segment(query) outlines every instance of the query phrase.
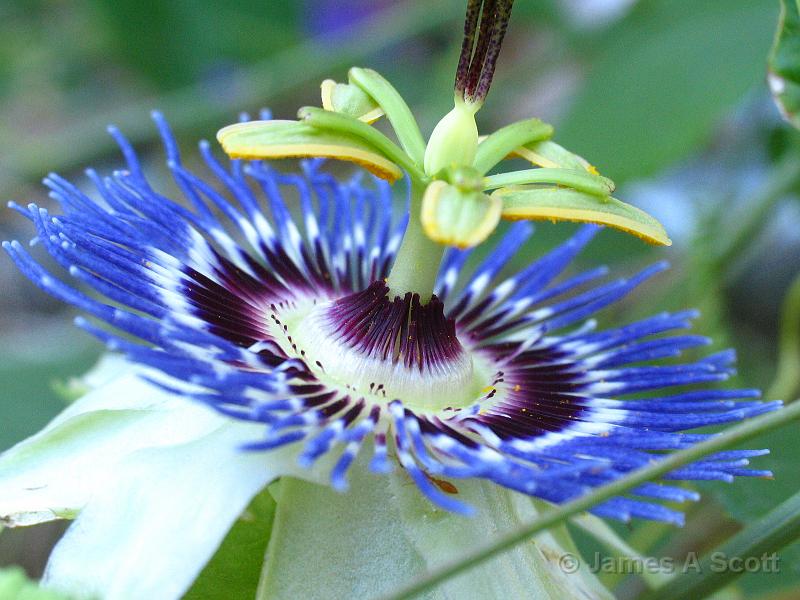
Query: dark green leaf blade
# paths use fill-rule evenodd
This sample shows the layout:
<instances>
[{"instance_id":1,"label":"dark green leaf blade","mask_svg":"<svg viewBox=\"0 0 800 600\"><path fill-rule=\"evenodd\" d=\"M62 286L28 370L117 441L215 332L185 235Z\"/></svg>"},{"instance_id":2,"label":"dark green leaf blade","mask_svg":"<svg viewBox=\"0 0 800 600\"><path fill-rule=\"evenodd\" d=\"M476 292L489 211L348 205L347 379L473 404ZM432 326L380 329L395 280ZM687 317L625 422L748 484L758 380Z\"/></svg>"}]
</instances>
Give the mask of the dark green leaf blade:
<instances>
[{"instance_id":1,"label":"dark green leaf blade","mask_svg":"<svg viewBox=\"0 0 800 600\"><path fill-rule=\"evenodd\" d=\"M233 526L218 549L185 596L183 600L227 600L231 598L255 598L261 571L263 558L270 536L276 508L276 502L265 488L252 502Z\"/></svg>"},{"instance_id":2,"label":"dark green leaf blade","mask_svg":"<svg viewBox=\"0 0 800 600\"><path fill-rule=\"evenodd\" d=\"M652 0L637 3L627 17L610 29L599 47L593 48L586 80L565 119L557 125L559 143L586 158L619 184L630 179L647 176L687 156L705 141L725 112L736 105L747 91L764 85L764 65L774 30L777 7L773 0Z\"/></svg>"}]
</instances>

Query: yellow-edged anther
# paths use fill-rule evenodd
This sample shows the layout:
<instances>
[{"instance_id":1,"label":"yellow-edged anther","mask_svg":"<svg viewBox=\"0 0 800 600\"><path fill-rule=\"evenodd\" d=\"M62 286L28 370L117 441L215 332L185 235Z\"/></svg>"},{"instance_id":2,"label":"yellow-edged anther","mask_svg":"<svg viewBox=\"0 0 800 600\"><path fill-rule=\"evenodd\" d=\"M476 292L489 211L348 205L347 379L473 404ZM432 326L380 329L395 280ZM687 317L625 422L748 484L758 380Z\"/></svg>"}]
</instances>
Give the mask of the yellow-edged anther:
<instances>
[{"instance_id":1,"label":"yellow-edged anther","mask_svg":"<svg viewBox=\"0 0 800 600\"><path fill-rule=\"evenodd\" d=\"M384 115L384 111L369 95L356 85L350 84L338 83L330 79L325 79L321 85L321 97L322 105L325 110L346 114L369 124L374 122Z\"/></svg>"},{"instance_id":2,"label":"yellow-edged anther","mask_svg":"<svg viewBox=\"0 0 800 600\"><path fill-rule=\"evenodd\" d=\"M380 178L393 182L402 177L402 171L398 166L380 153L370 144L355 136L344 133L322 130L300 121L271 120L239 123L225 127L217 133L217 138L224 150L231 158L254 159L266 159L320 157L332 158L356 163Z\"/></svg>"},{"instance_id":3,"label":"yellow-edged anther","mask_svg":"<svg viewBox=\"0 0 800 600\"><path fill-rule=\"evenodd\" d=\"M502 218L512 220L528 219L535 220L567 221L602 224L632 234L652 244L668 246L672 243L662 225L654 218L638 208L611 197L600 199L595 196L569 189L559 188L545 188L529 186L521 186L514 188L504 188L493 193L492 197L499 199L502 204Z\"/></svg>"},{"instance_id":4,"label":"yellow-edged anther","mask_svg":"<svg viewBox=\"0 0 800 600\"><path fill-rule=\"evenodd\" d=\"M599 175L598 170L582 157L569 151L562 146L550 140L545 140L517 148L512 154L512 156L518 156L528 161L537 166L548 168L563 168L581 170L585 170L595 175Z\"/></svg>"},{"instance_id":5,"label":"yellow-edged anther","mask_svg":"<svg viewBox=\"0 0 800 600\"><path fill-rule=\"evenodd\" d=\"M493 198L481 192L475 191L464 191L444 181L437 180L429 184L423 196L421 216L421 220L424 231L431 239L441 244L463 248L473 247L485 240L495 229L500 220L502 203L499 198Z\"/></svg>"}]
</instances>

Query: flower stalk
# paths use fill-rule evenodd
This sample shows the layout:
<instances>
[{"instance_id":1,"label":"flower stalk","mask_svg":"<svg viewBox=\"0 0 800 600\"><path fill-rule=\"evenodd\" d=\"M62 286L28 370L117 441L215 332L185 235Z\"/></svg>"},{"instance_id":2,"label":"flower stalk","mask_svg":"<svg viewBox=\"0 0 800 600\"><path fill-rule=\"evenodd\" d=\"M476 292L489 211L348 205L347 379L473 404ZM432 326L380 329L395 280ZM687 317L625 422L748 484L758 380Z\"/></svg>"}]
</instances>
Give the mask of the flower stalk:
<instances>
[{"instance_id":1,"label":"flower stalk","mask_svg":"<svg viewBox=\"0 0 800 600\"><path fill-rule=\"evenodd\" d=\"M394 264L387 279L387 283L392 294L402 296L407 292L419 293L421 299L426 302L431 298L445 247L432 240L425 232L422 225L421 215L422 199L427 185L418 180L411 179L411 192L409 222Z\"/></svg>"}]
</instances>

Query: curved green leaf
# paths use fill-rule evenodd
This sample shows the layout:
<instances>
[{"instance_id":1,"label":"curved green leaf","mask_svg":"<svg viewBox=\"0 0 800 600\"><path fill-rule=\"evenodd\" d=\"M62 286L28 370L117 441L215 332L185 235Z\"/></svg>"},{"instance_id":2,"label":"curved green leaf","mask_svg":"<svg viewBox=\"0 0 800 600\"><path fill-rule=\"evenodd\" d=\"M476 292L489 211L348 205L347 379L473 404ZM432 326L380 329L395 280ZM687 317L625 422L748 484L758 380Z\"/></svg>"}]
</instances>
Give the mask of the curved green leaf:
<instances>
[{"instance_id":1,"label":"curved green leaf","mask_svg":"<svg viewBox=\"0 0 800 600\"><path fill-rule=\"evenodd\" d=\"M773 0L648 0L634 3L630 11L603 34L585 55L586 77L559 125L558 140L571 150L590 158L618 183L650 175L667 165L688 155L704 142L725 112L738 105L747 90L763 86L764 64L774 30L777 2Z\"/></svg>"}]
</instances>

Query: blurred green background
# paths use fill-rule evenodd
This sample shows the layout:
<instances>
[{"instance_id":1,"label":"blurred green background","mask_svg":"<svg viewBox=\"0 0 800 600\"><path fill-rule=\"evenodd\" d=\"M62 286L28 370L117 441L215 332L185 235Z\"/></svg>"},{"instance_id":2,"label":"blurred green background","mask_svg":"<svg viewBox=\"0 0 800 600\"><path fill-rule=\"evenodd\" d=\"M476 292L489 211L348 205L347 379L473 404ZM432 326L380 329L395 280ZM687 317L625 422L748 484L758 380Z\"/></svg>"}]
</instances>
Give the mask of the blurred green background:
<instances>
[{"instance_id":1,"label":"blurred green background","mask_svg":"<svg viewBox=\"0 0 800 600\"><path fill-rule=\"evenodd\" d=\"M739 351L741 367L737 384L797 395L791 381L774 386L782 299L800 267L800 205L795 194L800 180L800 146L775 109L765 84L766 62L778 14L778 0L518 0L493 87L478 123L484 131L533 115L557 125L556 141L583 155L619 184L618 196L651 212L665 224L676 244L658 251L620 233L603 232L582 259L585 263L609 262L624 273L657 258L668 258L675 268L605 317L608 321L692 305L704 310L698 330ZM457 0L303 0L296 2L171 0L5 0L0 3L0 196L5 200L50 204L39 180L53 170L85 184L84 165L113 170L121 162L104 126L114 122L133 140L158 177L162 156L148 111L157 107L167 114L185 150L236 118L238 113L269 106L277 117L292 118L299 105L318 104L319 82L327 76L344 81L348 65L376 67L404 94L427 132L452 105L452 78L459 49L464 2ZM0 450L38 429L64 404L59 390L92 364L101 351L99 344L71 327L71 311L37 291L3 256L0 267ZM651 526L623 529L643 550L681 555L780 503L797 485L796 451L790 432L780 432L755 444L774 450L758 467L774 468L778 481L746 481L731 487L714 485L685 530L677 533ZM784 592L800 581L800 551L786 550L780 575L748 575L740 581L741 598ZM45 538L16 533L0 535L0 563L21 562L36 576ZM523 262L568 235L572 226L541 224ZM0 238L28 240L30 225L11 210L0 210ZM634 597L641 584L633 577L619 588L622 597Z\"/></svg>"}]
</instances>

